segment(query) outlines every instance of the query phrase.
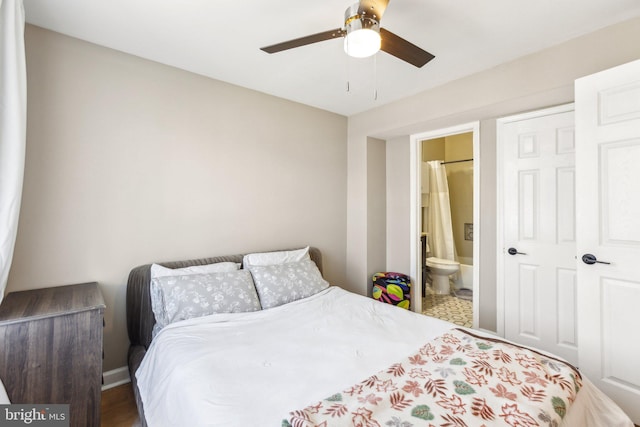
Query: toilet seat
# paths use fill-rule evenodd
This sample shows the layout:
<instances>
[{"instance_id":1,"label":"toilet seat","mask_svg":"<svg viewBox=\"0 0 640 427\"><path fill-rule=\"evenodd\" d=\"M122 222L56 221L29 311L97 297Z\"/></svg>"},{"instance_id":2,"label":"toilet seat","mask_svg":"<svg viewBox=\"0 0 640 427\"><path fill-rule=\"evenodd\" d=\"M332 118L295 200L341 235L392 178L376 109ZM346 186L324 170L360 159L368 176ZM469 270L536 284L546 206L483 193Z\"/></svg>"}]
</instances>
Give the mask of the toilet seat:
<instances>
[{"instance_id":1,"label":"toilet seat","mask_svg":"<svg viewBox=\"0 0 640 427\"><path fill-rule=\"evenodd\" d=\"M428 267L448 267L459 266L460 264L459 262L445 259L442 259L434 257L430 257L425 260Z\"/></svg>"}]
</instances>

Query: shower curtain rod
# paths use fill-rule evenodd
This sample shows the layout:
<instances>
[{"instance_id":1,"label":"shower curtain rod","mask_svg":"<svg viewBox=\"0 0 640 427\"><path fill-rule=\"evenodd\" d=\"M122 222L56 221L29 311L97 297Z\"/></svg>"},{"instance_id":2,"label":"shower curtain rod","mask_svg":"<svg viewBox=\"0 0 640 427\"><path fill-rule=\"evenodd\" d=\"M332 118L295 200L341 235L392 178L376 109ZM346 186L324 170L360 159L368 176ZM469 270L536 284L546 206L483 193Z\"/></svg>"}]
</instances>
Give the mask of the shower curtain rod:
<instances>
[{"instance_id":1,"label":"shower curtain rod","mask_svg":"<svg viewBox=\"0 0 640 427\"><path fill-rule=\"evenodd\" d=\"M469 159L459 160L443 162L440 163L441 165L453 163L457 163L464 162L473 161L474 159L473 158Z\"/></svg>"}]
</instances>

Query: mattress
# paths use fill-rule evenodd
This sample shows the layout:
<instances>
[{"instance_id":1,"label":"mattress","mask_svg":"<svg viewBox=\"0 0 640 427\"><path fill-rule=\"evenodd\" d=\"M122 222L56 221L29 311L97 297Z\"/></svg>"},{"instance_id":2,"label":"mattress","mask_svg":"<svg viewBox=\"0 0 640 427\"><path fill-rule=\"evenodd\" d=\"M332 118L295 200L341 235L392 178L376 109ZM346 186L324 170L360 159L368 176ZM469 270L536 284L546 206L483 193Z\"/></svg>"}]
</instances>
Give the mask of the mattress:
<instances>
[{"instance_id":1,"label":"mattress","mask_svg":"<svg viewBox=\"0 0 640 427\"><path fill-rule=\"evenodd\" d=\"M165 328L156 336L136 373L137 382L148 426L280 426L290 411L302 408L355 384L414 352L421 346L456 326L450 323L381 303L334 286L313 296L271 309L248 313L218 314L175 323ZM633 425L619 408L584 378L582 388L564 419L563 425L584 427Z\"/></svg>"}]
</instances>

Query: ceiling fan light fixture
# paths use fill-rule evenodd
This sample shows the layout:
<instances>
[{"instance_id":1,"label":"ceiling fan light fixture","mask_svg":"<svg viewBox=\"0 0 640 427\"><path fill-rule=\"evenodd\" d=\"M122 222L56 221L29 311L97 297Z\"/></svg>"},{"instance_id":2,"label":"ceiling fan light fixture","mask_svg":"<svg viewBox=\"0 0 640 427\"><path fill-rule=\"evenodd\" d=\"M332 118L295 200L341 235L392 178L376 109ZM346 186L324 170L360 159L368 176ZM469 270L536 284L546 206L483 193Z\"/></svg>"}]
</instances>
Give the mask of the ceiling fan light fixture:
<instances>
[{"instance_id":1,"label":"ceiling fan light fixture","mask_svg":"<svg viewBox=\"0 0 640 427\"><path fill-rule=\"evenodd\" d=\"M379 51L381 46L380 27L379 22L374 15L360 15L358 11L359 3L356 3L345 11L345 30L346 34L344 42L344 50L349 56L359 58L365 58L373 55Z\"/></svg>"},{"instance_id":2,"label":"ceiling fan light fixture","mask_svg":"<svg viewBox=\"0 0 640 427\"><path fill-rule=\"evenodd\" d=\"M381 43L380 34L372 29L358 29L360 30L353 31L347 34L344 41L344 47L345 51L349 56L357 58L365 58L373 55L380 50Z\"/></svg>"}]
</instances>

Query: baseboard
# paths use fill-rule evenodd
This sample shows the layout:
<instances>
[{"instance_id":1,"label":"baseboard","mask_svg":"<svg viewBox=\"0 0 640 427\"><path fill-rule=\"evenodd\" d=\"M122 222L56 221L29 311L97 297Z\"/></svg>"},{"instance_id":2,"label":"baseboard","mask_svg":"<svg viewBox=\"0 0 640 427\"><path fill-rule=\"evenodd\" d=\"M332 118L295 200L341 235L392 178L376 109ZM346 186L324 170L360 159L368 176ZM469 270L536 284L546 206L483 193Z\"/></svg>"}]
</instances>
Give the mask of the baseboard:
<instances>
[{"instance_id":1,"label":"baseboard","mask_svg":"<svg viewBox=\"0 0 640 427\"><path fill-rule=\"evenodd\" d=\"M129 371L127 366L117 368L103 373L103 382L102 391L130 382Z\"/></svg>"}]
</instances>

